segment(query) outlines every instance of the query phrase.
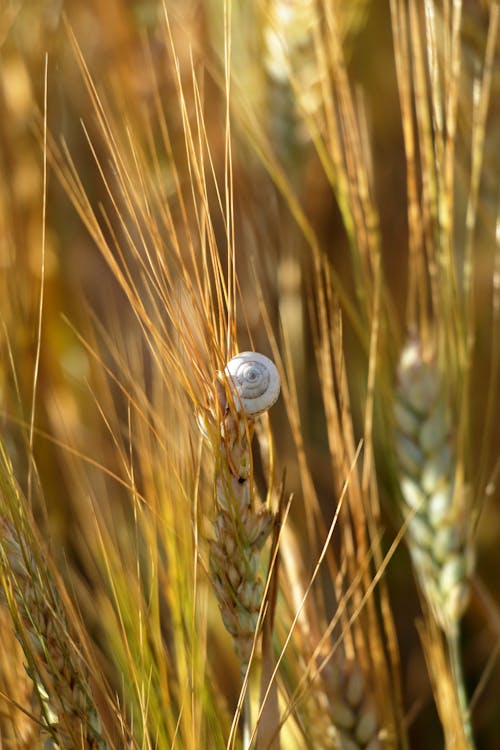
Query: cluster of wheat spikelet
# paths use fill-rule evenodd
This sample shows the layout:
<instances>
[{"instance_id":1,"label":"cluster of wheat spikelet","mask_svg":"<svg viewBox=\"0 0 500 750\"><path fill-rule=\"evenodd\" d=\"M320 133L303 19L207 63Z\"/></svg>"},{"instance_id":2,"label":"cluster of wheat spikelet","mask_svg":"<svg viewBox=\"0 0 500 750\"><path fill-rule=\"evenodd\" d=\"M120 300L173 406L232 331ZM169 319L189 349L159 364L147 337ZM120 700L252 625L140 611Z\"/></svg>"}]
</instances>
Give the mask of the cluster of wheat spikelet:
<instances>
[{"instance_id":1,"label":"cluster of wheat spikelet","mask_svg":"<svg viewBox=\"0 0 500 750\"><path fill-rule=\"evenodd\" d=\"M233 639L235 649L243 669L247 667L251 656L263 594L263 582L259 571L261 551L273 527L274 514L264 506L257 508L252 476L251 443L253 432L253 420L239 414L230 408L230 402L223 384L219 382L217 388L219 403L212 416L220 415L220 423L204 424L204 429L216 436L218 443L212 447L216 458L215 479L215 503L214 536L210 544L210 573L224 624Z\"/></svg>"},{"instance_id":2,"label":"cluster of wheat spikelet","mask_svg":"<svg viewBox=\"0 0 500 750\"><path fill-rule=\"evenodd\" d=\"M366 0L356 0L348 5L337 2L324 5L313 0L267 0L263 4L263 29L264 65L270 79L284 91L289 90L290 97L294 104L296 120L313 118L324 105L324 87L328 85L326 63L321 36L325 34L325 15L328 23L335 26L336 31L344 40L361 25L366 15L367 5ZM303 139L311 137L306 127L299 132ZM277 106L276 99L272 105L276 114Z\"/></svg>"},{"instance_id":3,"label":"cluster of wheat spikelet","mask_svg":"<svg viewBox=\"0 0 500 750\"><path fill-rule=\"evenodd\" d=\"M315 675L309 686L309 696L306 702L304 720L307 724L309 738L319 750L379 750L386 745L381 737L381 728L377 710L367 688L365 679L359 667L353 660L349 660L343 655L333 655L326 667L322 669L321 675Z\"/></svg>"},{"instance_id":4,"label":"cluster of wheat spikelet","mask_svg":"<svg viewBox=\"0 0 500 750\"><path fill-rule=\"evenodd\" d=\"M432 346L427 349L416 336L407 342L400 357L395 415L396 423L396 448L400 466L400 486L408 547L419 587L434 622L427 625L428 633L422 637L430 674L435 685L436 701L448 737L456 736L458 745L469 748L475 746L461 665L460 648L460 622L469 600L470 584L474 560L472 537L470 499L456 455L457 429L451 408L449 387ZM448 650L440 653L438 627L444 634ZM441 662L442 676L436 666Z\"/></svg>"},{"instance_id":5,"label":"cluster of wheat spikelet","mask_svg":"<svg viewBox=\"0 0 500 750\"><path fill-rule=\"evenodd\" d=\"M314 39L319 30L319 18L318 5L312 0L271 0L268 9L268 22L264 29L264 37L265 51L264 64L271 79L281 86L296 86L298 105L306 113L314 113L320 105L320 80L314 50Z\"/></svg>"},{"instance_id":6,"label":"cluster of wheat spikelet","mask_svg":"<svg viewBox=\"0 0 500 750\"><path fill-rule=\"evenodd\" d=\"M404 515L407 522L407 539L412 560L421 588L437 620L446 633L453 632L466 607L473 560L466 488L458 481L454 444L454 426L444 382L435 357L425 352L418 339L413 339L404 348L399 362L396 412L397 438L397 452L401 468L400 488L404 503Z\"/></svg>"},{"instance_id":7,"label":"cluster of wheat spikelet","mask_svg":"<svg viewBox=\"0 0 500 750\"><path fill-rule=\"evenodd\" d=\"M46 733L53 738L60 750L83 748L90 750L105 750L108 746L104 738L98 713L91 692L88 673L63 608L58 588L44 562L41 551L36 556L33 550L34 536L30 533L23 499L15 481L10 464L2 448L1 465L1 480L3 499L0 518L0 548L3 592L13 620L18 638L24 653L27 672L33 683L33 693L38 698L41 723Z\"/></svg>"},{"instance_id":8,"label":"cluster of wheat spikelet","mask_svg":"<svg viewBox=\"0 0 500 750\"><path fill-rule=\"evenodd\" d=\"M379 720L375 706L369 695L364 677L359 667L356 663L342 656L332 660L325 673L323 680L325 687L325 692L328 697L332 721L339 733L341 750L378 750L382 747Z\"/></svg>"},{"instance_id":9,"label":"cluster of wheat spikelet","mask_svg":"<svg viewBox=\"0 0 500 750\"><path fill-rule=\"evenodd\" d=\"M394 747L394 741L383 717L371 683L372 675L367 675L358 660L355 649L350 649L346 644L324 636L326 628L324 620L323 602L314 598L310 602L304 588L307 579L296 532L291 529L285 529L281 550L283 565L286 572L285 598L290 598L288 604L290 611L299 613L294 635L294 648L286 673L292 704L297 700L297 711L300 721L305 728L305 736L312 746L321 750L352 750L390 748ZM347 615L342 603L333 617Z\"/></svg>"}]
</instances>

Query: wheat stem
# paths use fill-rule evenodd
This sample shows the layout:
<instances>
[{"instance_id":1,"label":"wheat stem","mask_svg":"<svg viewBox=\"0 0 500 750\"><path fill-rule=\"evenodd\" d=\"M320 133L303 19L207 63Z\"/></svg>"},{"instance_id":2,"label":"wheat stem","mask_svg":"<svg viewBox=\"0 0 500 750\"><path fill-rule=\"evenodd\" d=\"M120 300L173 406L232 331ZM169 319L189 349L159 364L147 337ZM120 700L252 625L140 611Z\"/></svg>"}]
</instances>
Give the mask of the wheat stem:
<instances>
[{"instance_id":1,"label":"wheat stem","mask_svg":"<svg viewBox=\"0 0 500 750\"><path fill-rule=\"evenodd\" d=\"M471 750L474 750L475 745L472 727L470 717L470 712L463 672L460 648L460 627L458 622L456 627L447 634L447 641L451 668L456 688L459 708L465 734L470 746Z\"/></svg>"},{"instance_id":2,"label":"wheat stem","mask_svg":"<svg viewBox=\"0 0 500 750\"><path fill-rule=\"evenodd\" d=\"M243 748L246 750L250 748L252 733L252 717L250 693L247 688L244 695L243 709L241 718L242 726ZM246 668L243 668L241 675L241 683L244 685L246 673Z\"/></svg>"}]
</instances>

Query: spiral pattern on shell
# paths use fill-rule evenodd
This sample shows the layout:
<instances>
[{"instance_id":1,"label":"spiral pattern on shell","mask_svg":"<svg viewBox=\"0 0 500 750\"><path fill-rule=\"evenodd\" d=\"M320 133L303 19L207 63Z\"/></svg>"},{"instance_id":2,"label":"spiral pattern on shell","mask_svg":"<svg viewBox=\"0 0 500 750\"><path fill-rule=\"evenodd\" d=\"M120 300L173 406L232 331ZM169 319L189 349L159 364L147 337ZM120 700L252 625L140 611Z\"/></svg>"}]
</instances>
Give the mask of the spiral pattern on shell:
<instances>
[{"instance_id":1,"label":"spiral pattern on shell","mask_svg":"<svg viewBox=\"0 0 500 750\"><path fill-rule=\"evenodd\" d=\"M277 401L280 391L280 379L278 371L274 363L267 357L257 352L242 352L231 359L226 366L224 373L230 386L236 407L239 412L243 412L248 416L256 416L266 411Z\"/></svg>"}]
</instances>

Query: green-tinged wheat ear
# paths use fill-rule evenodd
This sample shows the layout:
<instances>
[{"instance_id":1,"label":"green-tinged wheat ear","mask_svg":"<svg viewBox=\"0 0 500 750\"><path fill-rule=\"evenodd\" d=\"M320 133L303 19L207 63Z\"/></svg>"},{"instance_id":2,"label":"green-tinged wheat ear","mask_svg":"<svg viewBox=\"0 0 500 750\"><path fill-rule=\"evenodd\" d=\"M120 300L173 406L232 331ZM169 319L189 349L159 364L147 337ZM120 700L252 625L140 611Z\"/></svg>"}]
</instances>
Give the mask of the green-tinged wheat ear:
<instances>
[{"instance_id":1,"label":"green-tinged wheat ear","mask_svg":"<svg viewBox=\"0 0 500 750\"><path fill-rule=\"evenodd\" d=\"M273 130L276 143L281 147L290 147L306 137L306 133L299 125L302 117L313 116L320 109L322 100L321 81L321 74L315 50L315 37L319 32L320 17L317 3L313 0L268 0L263 24L264 64L272 86L271 126Z\"/></svg>"},{"instance_id":2,"label":"green-tinged wheat ear","mask_svg":"<svg viewBox=\"0 0 500 750\"><path fill-rule=\"evenodd\" d=\"M369 5L368 0L352 0L348 3L331 3L328 8L316 0L266 0L264 4L263 23L263 55L264 65L271 84L270 99L270 121L276 147L289 157L293 154L297 159L297 146L311 138L311 124L322 132L326 128L322 112L325 105L325 90L330 85L328 68L331 62L327 49L329 42L322 38L328 25L333 24L344 54L348 43L364 23Z\"/></svg>"},{"instance_id":3,"label":"green-tinged wheat ear","mask_svg":"<svg viewBox=\"0 0 500 750\"><path fill-rule=\"evenodd\" d=\"M469 580L474 565L468 525L466 486L458 481L454 443L454 427L444 382L434 355L424 353L419 341L413 338L405 347L400 358L395 412L396 430L396 446L399 466L403 516L407 523L407 542L419 585L437 621L447 634L454 631L468 602Z\"/></svg>"},{"instance_id":4,"label":"green-tinged wheat ear","mask_svg":"<svg viewBox=\"0 0 500 750\"><path fill-rule=\"evenodd\" d=\"M86 669L80 654L72 629L69 625L56 585L39 549L35 552L30 543L29 527L23 508L24 499L15 482L8 459L2 451L0 472L2 487L0 525L0 572L3 591L26 662L26 669L33 682L40 706L42 726L61 750L107 750L108 746L103 736L99 716L91 694Z\"/></svg>"}]
</instances>

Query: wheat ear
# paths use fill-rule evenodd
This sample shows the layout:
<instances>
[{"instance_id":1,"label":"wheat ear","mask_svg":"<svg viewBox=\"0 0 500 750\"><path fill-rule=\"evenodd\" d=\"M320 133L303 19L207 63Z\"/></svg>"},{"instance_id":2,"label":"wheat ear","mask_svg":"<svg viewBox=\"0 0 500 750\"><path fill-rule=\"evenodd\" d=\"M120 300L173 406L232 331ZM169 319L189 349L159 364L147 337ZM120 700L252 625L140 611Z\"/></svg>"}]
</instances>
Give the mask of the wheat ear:
<instances>
[{"instance_id":1,"label":"wheat ear","mask_svg":"<svg viewBox=\"0 0 500 750\"><path fill-rule=\"evenodd\" d=\"M421 342L414 337L407 343L400 357L395 415L396 423L396 445L399 464L403 515L407 524L406 538L418 583L436 621L444 632L448 640L450 663L456 683L466 734L472 746L472 735L460 664L458 643L460 620L468 603L470 578L473 568L473 551L469 524L468 494L464 482L458 478L454 439L454 427L444 381L434 354L424 352Z\"/></svg>"},{"instance_id":2,"label":"wheat ear","mask_svg":"<svg viewBox=\"0 0 500 750\"><path fill-rule=\"evenodd\" d=\"M257 507L252 470L251 444L255 417L274 403L279 393L279 378L274 364L266 357L254 352L245 352L232 359L216 384L218 404L211 414L211 425L205 420L206 431L211 437L211 443L216 459L215 475L214 479L216 511L214 523L214 536L210 545L210 573L225 627L232 636L236 652L243 668L248 666L252 650L263 593L263 583L259 573L261 550L273 527L274 515L266 506ZM271 399L268 401L269 375L273 378Z\"/></svg>"},{"instance_id":3,"label":"wheat ear","mask_svg":"<svg viewBox=\"0 0 500 750\"><path fill-rule=\"evenodd\" d=\"M342 655L334 655L322 669L321 675L311 675L308 687L309 697L305 711L308 728L307 736L313 738L314 748L321 750L380 750L383 746L380 737L380 725L375 703L370 697L363 674L358 664L353 659L349 660Z\"/></svg>"},{"instance_id":4,"label":"wheat ear","mask_svg":"<svg viewBox=\"0 0 500 750\"><path fill-rule=\"evenodd\" d=\"M0 446L1 513L0 518L0 566L3 591L26 661L26 668L33 682L40 705L42 726L61 750L73 750L80 748L87 750L107 750L108 746L103 736L97 710L92 697L83 660L66 616L57 587L30 525L25 500L15 480L10 463L2 447Z\"/></svg>"},{"instance_id":5,"label":"wheat ear","mask_svg":"<svg viewBox=\"0 0 500 750\"><path fill-rule=\"evenodd\" d=\"M306 597L307 574L301 559L301 551L292 528L286 527L281 548L281 558L289 584L286 588L290 612L299 612L294 633L294 653L297 659L291 659L289 683L292 695L292 704L296 704L296 710L307 737L311 739L313 747L318 750L379 750L382 746L380 721L376 705L362 670L355 658L346 655L343 642L333 650L331 639L324 636L325 625L322 621L322 603Z\"/></svg>"},{"instance_id":6,"label":"wheat ear","mask_svg":"<svg viewBox=\"0 0 500 750\"><path fill-rule=\"evenodd\" d=\"M396 410L397 450L400 467L400 484L403 513L408 524L407 541L420 586L438 622L446 633L454 631L467 605L469 590L469 580L472 570L472 551L467 523L467 499L465 487L457 482L451 416L441 376L434 357L426 357L419 342L413 339L403 350L399 366Z\"/></svg>"},{"instance_id":7,"label":"wheat ear","mask_svg":"<svg viewBox=\"0 0 500 750\"><path fill-rule=\"evenodd\" d=\"M256 637L264 589L260 571L262 549L273 528L274 515L264 504L259 507L255 496L251 449L255 417L267 410L276 400L279 394L279 377L274 362L255 352L244 352L230 360L224 372L219 374L216 386L216 402L203 418L201 427L215 456L214 490L215 498L215 517L213 527L213 538L210 543L210 575L224 625L231 635L244 680L249 665ZM250 740L250 708L247 696L243 716L244 739Z\"/></svg>"},{"instance_id":8,"label":"wheat ear","mask_svg":"<svg viewBox=\"0 0 500 750\"><path fill-rule=\"evenodd\" d=\"M307 129L300 126L302 118L314 117L322 107L322 73L318 64L315 43L320 29L320 17L317 3L313 0L269 0L263 28L264 65L272 85L272 96L271 123L278 148L287 147L293 151L295 146L308 138Z\"/></svg>"}]
</instances>

